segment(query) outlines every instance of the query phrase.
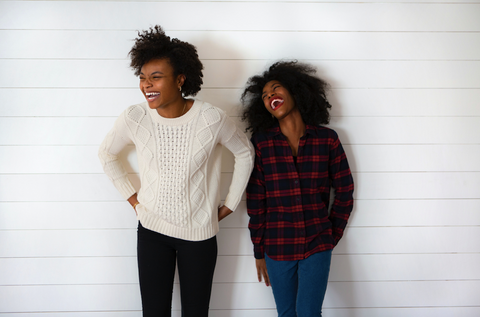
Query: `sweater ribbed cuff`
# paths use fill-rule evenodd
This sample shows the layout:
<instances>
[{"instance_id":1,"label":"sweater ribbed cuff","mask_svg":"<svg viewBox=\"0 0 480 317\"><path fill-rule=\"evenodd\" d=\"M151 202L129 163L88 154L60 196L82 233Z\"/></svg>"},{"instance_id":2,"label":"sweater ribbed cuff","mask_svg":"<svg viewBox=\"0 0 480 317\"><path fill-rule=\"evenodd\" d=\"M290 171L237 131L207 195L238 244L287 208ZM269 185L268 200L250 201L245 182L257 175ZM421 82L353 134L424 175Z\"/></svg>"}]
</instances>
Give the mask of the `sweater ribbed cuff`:
<instances>
[{"instance_id":1,"label":"sweater ribbed cuff","mask_svg":"<svg viewBox=\"0 0 480 317\"><path fill-rule=\"evenodd\" d=\"M229 195L228 194L223 205L227 207L234 212L235 210L238 206L241 200L241 197L233 199L233 198Z\"/></svg>"},{"instance_id":2,"label":"sweater ribbed cuff","mask_svg":"<svg viewBox=\"0 0 480 317\"><path fill-rule=\"evenodd\" d=\"M136 193L136 191L130 181L126 181L128 182L120 182L115 184L117 189L125 200L126 200Z\"/></svg>"}]
</instances>

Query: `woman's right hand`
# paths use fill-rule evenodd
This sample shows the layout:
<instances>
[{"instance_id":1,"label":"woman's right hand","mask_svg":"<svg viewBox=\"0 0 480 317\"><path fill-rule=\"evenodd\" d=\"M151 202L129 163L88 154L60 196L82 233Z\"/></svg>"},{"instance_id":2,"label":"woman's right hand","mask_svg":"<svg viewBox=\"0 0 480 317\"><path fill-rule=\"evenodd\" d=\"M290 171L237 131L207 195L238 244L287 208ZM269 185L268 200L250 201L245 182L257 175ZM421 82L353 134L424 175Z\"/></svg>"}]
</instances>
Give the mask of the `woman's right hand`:
<instances>
[{"instance_id":1,"label":"woman's right hand","mask_svg":"<svg viewBox=\"0 0 480 317\"><path fill-rule=\"evenodd\" d=\"M270 286L270 283L266 265L265 258L261 259L256 259L256 265L258 281L261 282L262 282L262 276L263 278L266 286Z\"/></svg>"},{"instance_id":2,"label":"woman's right hand","mask_svg":"<svg viewBox=\"0 0 480 317\"><path fill-rule=\"evenodd\" d=\"M134 210L137 216L138 214L136 210L137 205L138 206L137 193L136 193L133 195L129 198L128 197L128 202L130 203Z\"/></svg>"}]
</instances>

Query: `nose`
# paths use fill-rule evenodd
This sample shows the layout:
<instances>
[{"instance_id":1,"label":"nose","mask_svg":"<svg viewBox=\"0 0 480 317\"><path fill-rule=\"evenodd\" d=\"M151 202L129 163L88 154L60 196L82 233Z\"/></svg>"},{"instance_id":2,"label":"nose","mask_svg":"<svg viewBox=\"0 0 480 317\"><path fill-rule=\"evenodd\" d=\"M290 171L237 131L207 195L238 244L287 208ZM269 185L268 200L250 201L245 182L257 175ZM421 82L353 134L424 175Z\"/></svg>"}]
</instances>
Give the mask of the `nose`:
<instances>
[{"instance_id":1,"label":"nose","mask_svg":"<svg viewBox=\"0 0 480 317\"><path fill-rule=\"evenodd\" d=\"M141 80L141 86L146 87L151 87L152 85L152 84L149 78L144 78L146 79Z\"/></svg>"}]
</instances>

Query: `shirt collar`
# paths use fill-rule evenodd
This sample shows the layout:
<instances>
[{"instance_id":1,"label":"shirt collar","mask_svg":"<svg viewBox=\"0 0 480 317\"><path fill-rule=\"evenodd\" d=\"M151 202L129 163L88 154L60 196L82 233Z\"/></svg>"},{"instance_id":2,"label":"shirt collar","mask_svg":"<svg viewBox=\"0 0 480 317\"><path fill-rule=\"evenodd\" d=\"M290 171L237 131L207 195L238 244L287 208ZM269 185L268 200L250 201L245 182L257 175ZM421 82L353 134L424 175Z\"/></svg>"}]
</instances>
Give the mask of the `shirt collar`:
<instances>
[{"instance_id":1,"label":"shirt collar","mask_svg":"<svg viewBox=\"0 0 480 317\"><path fill-rule=\"evenodd\" d=\"M273 137L282 134L279 126L278 121L277 121L273 127L268 129L266 131L269 137ZM305 134L315 135L315 127L312 125L306 124L306 129Z\"/></svg>"}]
</instances>

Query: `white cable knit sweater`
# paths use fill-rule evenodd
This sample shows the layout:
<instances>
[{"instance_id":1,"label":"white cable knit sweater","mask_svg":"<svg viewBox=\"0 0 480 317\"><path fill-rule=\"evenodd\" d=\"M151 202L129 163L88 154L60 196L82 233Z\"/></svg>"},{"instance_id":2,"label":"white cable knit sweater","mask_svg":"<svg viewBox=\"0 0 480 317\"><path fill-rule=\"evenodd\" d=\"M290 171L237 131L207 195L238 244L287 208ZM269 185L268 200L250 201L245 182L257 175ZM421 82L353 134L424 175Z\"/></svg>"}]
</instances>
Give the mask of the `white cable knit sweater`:
<instances>
[{"instance_id":1,"label":"white cable knit sweater","mask_svg":"<svg viewBox=\"0 0 480 317\"><path fill-rule=\"evenodd\" d=\"M99 157L105 172L126 200L136 192L129 179L126 171L118 159L119 152L129 143L135 143L139 165L141 185L137 198L140 204L136 208L139 220L145 228L176 238L194 241L203 240L213 237L218 231L218 209L220 205L221 145L226 147L236 156L232 181L224 204L232 210L236 209L248 182L254 161L253 148L247 137L223 111L207 103L195 100L191 109L181 117L171 119L161 117L155 109L151 110L146 102L129 107L117 119L112 130L106 136L99 149Z\"/></svg>"}]
</instances>

